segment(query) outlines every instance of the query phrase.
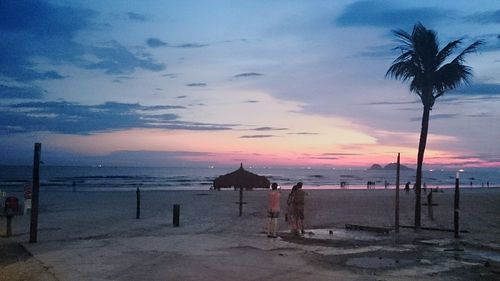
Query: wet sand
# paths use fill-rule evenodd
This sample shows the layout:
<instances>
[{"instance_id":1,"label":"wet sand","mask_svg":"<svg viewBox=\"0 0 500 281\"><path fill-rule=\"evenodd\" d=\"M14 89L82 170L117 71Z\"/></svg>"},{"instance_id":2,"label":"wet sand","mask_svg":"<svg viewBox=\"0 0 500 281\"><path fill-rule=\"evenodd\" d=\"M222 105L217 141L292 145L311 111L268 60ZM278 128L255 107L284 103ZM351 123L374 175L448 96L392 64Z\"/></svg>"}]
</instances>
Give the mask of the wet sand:
<instances>
[{"instance_id":1,"label":"wet sand","mask_svg":"<svg viewBox=\"0 0 500 281\"><path fill-rule=\"evenodd\" d=\"M150 191L141 193L141 218L136 220L136 192L47 192L40 195L40 209L38 243L28 244L29 216L15 217L13 225L13 238L0 238L2 245L10 244L5 252L24 257L17 261L7 255L0 256L0 278L7 280L480 280L498 280L500 275L500 189L461 189L460 229L468 231L455 240L452 232L422 230L416 234L412 229L402 228L400 233L379 234L361 231L345 230L345 223L390 228L394 227L394 190L307 190L305 211L307 234L299 238L289 235L282 215L280 219L280 238L268 238L265 232L267 191L250 191L244 193L243 215L238 217L238 191ZM422 206L422 226L444 229L453 229L453 189L434 194L434 220L429 219L426 206ZM413 225L414 193L401 191L401 225ZM172 204L180 204L180 227L172 227ZM33 279L21 277L41 273L44 279ZM0 220L0 233L5 233L5 218ZM282 209L289 191L282 190ZM15 246L21 244L29 253Z\"/></svg>"}]
</instances>

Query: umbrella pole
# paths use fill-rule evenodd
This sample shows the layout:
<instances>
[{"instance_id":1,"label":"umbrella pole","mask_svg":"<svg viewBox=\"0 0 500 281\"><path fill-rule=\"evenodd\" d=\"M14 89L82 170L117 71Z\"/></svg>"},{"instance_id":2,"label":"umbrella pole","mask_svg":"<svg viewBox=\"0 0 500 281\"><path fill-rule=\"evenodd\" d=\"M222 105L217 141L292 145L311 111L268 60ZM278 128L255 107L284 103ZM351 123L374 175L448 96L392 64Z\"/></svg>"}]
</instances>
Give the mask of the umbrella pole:
<instances>
[{"instance_id":1,"label":"umbrella pole","mask_svg":"<svg viewBox=\"0 0 500 281\"><path fill-rule=\"evenodd\" d=\"M242 212L243 198L243 189L244 188L240 187L239 194L239 216L242 216Z\"/></svg>"}]
</instances>

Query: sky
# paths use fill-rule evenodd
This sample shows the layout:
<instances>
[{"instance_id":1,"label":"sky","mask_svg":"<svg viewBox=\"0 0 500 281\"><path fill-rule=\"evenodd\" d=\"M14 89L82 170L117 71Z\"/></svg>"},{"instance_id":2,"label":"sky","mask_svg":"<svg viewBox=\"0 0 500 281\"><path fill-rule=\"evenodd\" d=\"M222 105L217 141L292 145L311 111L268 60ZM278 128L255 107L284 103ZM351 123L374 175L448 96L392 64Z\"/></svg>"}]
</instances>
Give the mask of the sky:
<instances>
[{"instance_id":1,"label":"sky","mask_svg":"<svg viewBox=\"0 0 500 281\"><path fill-rule=\"evenodd\" d=\"M399 151L404 165L415 166L421 125L422 105L418 97L409 91L408 85L385 77L385 73L398 54L393 31L399 29L409 32L418 21L437 32L441 47L454 39L462 39L461 50L476 40L484 40L479 52L466 57L466 64L473 68L473 77L469 83L439 98L432 109L424 166L429 167L500 167L500 1L296 1L292 0L260 1L193 1L189 0L169 1L138 0L120 1L74 0L70 1L26 0L1 0L0 8L0 164L32 164L34 142L42 142L42 160L47 165L172 166L236 166L242 163L248 166L349 167L369 167L372 163L386 164L395 161Z\"/></svg>"}]
</instances>

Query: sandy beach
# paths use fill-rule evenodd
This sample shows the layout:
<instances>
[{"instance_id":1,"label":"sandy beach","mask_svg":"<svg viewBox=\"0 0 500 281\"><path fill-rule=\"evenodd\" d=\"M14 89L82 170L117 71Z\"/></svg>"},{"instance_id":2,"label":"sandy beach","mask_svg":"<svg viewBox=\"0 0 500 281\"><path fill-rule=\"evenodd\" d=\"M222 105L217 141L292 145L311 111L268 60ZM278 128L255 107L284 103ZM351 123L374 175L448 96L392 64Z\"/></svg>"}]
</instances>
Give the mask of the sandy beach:
<instances>
[{"instance_id":1,"label":"sandy beach","mask_svg":"<svg viewBox=\"0 0 500 281\"><path fill-rule=\"evenodd\" d=\"M244 193L243 215L238 217L238 191L150 191L141 193L141 219L136 219L136 192L41 192L38 243L29 244L29 216L14 217L13 236L5 239L5 217L0 220L1 245L0 268L0 280L498 280L500 273L500 189L461 189L460 229L467 231L458 239L453 239L453 232L422 230L416 234L412 229L402 228L400 233L379 234L370 232L345 230L345 224L394 228L394 190L307 190L305 211L307 234L301 238L290 236L282 215L280 219L280 238L268 238L265 232L267 191L249 191ZM453 230L453 190L434 193L434 220L430 220L426 205L422 209L422 226ZM413 222L414 193L401 191L401 225L410 226ZM180 227L172 226L172 204L180 204ZM289 190L282 190L282 209Z\"/></svg>"}]
</instances>

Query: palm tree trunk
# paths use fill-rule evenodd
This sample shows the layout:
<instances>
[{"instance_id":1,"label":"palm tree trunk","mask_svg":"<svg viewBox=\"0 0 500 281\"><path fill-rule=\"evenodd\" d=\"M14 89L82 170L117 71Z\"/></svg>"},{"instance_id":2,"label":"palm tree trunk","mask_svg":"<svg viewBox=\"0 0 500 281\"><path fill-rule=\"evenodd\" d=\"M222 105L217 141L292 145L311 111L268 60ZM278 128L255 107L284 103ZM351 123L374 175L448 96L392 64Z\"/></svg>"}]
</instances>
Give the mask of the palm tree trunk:
<instances>
[{"instance_id":1,"label":"palm tree trunk","mask_svg":"<svg viewBox=\"0 0 500 281\"><path fill-rule=\"evenodd\" d=\"M419 144L417 162L416 178L415 189L416 196L415 207L415 219L414 223L415 231L420 230L421 224L421 195L422 173L422 168L424 156L424 153L426 145L428 132L429 120L430 111L430 107L424 105L422 120L422 124Z\"/></svg>"}]
</instances>

